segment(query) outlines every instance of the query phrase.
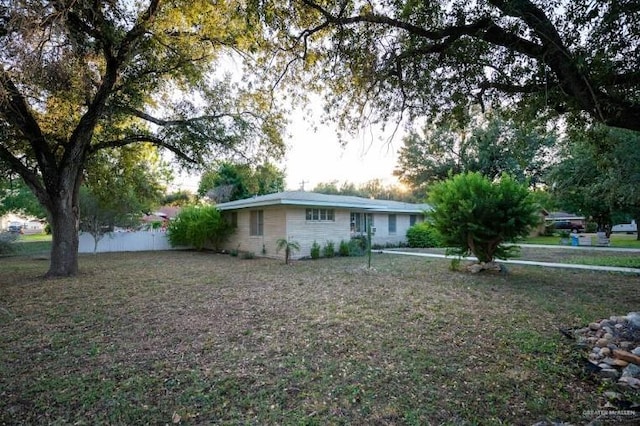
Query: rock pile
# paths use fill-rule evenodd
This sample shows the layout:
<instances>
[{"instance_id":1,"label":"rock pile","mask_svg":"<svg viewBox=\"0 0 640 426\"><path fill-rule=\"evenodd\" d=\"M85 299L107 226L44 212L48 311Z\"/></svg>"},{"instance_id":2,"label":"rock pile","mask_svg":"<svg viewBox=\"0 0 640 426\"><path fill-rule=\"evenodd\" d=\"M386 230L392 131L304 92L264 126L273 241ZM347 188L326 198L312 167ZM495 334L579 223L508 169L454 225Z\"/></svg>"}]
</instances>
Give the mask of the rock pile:
<instances>
[{"instance_id":1,"label":"rock pile","mask_svg":"<svg viewBox=\"0 0 640 426\"><path fill-rule=\"evenodd\" d=\"M628 386L634 389L640 389L640 312L632 312L625 316L613 316L607 319L591 323L586 327L574 330L573 333L579 345L589 350L588 359L589 363L588 368L608 380L616 381L622 385Z\"/></svg>"}]
</instances>

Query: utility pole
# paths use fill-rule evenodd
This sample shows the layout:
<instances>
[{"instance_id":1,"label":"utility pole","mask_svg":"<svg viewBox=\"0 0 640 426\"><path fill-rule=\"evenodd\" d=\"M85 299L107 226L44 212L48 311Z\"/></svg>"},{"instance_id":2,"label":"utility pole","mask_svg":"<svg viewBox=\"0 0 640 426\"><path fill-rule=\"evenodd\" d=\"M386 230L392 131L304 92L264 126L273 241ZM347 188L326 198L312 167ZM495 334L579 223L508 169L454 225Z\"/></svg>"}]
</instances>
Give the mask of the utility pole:
<instances>
[{"instance_id":1,"label":"utility pole","mask_svg":"<svg viewBox=\"0 0 640 426\"><path fill-rule=\"evenodd\" d=\"M300 183L300 189L301 191L305 191L305 183L308 183L308 181L302 180Z\"/></svg>"}]
</instances>

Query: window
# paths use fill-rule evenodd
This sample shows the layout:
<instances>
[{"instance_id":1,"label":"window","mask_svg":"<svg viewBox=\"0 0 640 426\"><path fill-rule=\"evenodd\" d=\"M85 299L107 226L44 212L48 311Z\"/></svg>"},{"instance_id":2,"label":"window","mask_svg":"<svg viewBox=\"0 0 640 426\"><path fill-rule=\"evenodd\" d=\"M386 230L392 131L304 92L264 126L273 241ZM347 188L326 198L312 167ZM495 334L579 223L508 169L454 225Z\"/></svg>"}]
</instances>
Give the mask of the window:
<instances>
[{"instance_id":1,"label":"window","mask_svg":"<svg viewBox=\"0 0 640 426\"><path fill-rule=\"evenodd\" d=\"M417 215L410 215L410 226L414 226L416 224L417 220Z\"/></svg>"},{"instance_id":2,"label":"window","mask_svg":"<svg viewBox=\"0 0 640 426\"><path fill-rule=\"evenodd\" d=\"M334 209L306 209L306 221L335 221Z\"/></svg>"},{"instance_id":3,"label":"window","mask_svg":"<svg viewBox=\"0 0 640 426\"><path fill-rule=\"evenodd\" d=\"M373 214L357 213L351 213L351 232L354 234L365 234L368 226L374 227Z\"/></svg>"},{"instance_id":4,"label":"window","mask_svg":"<svg viewBox=\"0 0 640 426\"><path fill-rule=\"evenodd\" d=\"M237 212L225 212L224 216L223 216L225 220L232 228L236 228L238 227L237 222L238 216Z\"/></svg>"},{"instance_id":5,"label":"window","mask_svg":"<svg viewBox=\"0 0 640 426\"><path fill-rule=\"evenodd\" d=\"M263 236L264 220L264 215L263 210L254 210L250 212L250 236Z\"/></svg>"},{"instance_id":6,"label":"window","mask_svg":"<svg viewBox=\"0 0 640 426\"><path fill-rule=\"evenodd\" d=\"M389 234L395 234L396 232L396 215L394 214L389 214L388 217L388 230Z\"/></svg>"}]
</instances>

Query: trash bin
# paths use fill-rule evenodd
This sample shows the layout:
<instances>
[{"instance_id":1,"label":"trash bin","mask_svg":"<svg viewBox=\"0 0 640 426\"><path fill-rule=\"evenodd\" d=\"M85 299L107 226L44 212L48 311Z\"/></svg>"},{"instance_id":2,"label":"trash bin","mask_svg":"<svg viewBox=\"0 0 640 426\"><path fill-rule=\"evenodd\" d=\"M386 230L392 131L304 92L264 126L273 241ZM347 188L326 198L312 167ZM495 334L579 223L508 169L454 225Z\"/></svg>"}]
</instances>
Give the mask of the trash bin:
<instances>
[{"instance_id":1,"label":"trash bin","mask_svg":"<svg viewBox=\"0 0 640 426\"><path fill-rule=\"evenodd\" d=\"M578 246L579 244L579 235L577 234L571 234L571 246Z\"/></svg>"}]
</instances>

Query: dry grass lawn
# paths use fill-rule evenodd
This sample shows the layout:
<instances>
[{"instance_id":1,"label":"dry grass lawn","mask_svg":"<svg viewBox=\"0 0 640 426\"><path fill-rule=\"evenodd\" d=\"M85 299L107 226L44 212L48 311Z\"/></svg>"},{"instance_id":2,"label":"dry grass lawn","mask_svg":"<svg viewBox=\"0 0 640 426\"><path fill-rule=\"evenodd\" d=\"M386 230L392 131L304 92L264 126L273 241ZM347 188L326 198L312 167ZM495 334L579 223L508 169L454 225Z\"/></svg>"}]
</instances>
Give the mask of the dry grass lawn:
<instances>
[{"instance_id":1,"label":"dry grass lawn","mask_svg":"<svg viewBox=\"0 0 640 426\"><path fill-rule=\"evenodd\" d=\"M375 254L372 269L367 271L365 258L340 258L297 262L289 267L278 261L262 259L248 260L210 253L180 252L89 255L81 257L81 274L75 278L45 281L39 278L47 269L47 262L24 257L0 259L0 424L416 424L531 424L544 420L560 420L582 425L591 419L583 413L603 407L602 391L616 387L593 379L580 367L579 354L558 332L558 326L575 327L600 318L624 314L640 307L640 276L512 266L508 275L475 275L448 271L449 261Z\"/></svg>"}]
</instances>

